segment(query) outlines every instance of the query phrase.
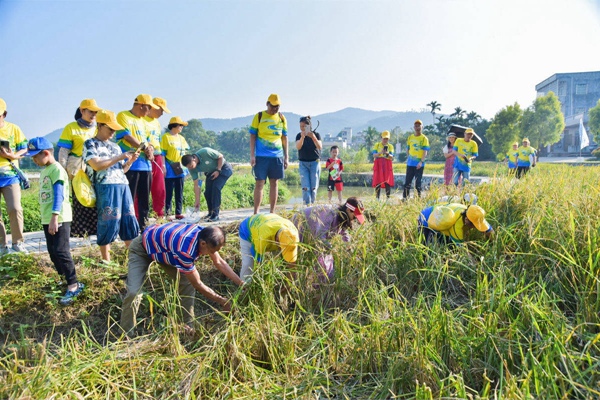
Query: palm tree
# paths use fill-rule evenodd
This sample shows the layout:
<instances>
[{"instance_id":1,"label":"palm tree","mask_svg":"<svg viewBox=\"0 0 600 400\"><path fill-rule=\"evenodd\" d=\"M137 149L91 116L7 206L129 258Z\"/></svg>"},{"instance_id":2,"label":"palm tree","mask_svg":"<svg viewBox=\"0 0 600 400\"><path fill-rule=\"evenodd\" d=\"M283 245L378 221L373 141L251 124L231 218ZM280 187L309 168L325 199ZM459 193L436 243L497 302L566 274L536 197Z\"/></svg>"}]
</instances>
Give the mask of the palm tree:
<instances>
[{"instance_id":1,"label":"palm tree","mask_svg":"<svg viewBox=\"0 0 600 400\"><path fill-rule=\"evenodd\" d=\"M470 125L474 125L478 123L481 119L481 116L474 111L472 111L467 113L466 118Z\"/></svg>"},{"instance_id":2,"label":"palm tree","mask_svg":"<svg viewBox=\"0 0 600 400\"><path fill-rule=\"evenodd\" d=\"M430 113L432 114L433 118L433 123L435 123L435 119L436 111L442 110L441 109L441 104L436 101L431 101L430 103L426 104L431 109Z\"/></svg>"},{"instance_id":3,"label":"palm tree","mask_svg":"<svg viewBox=\"0 0 600 400\"><path fill-rule=\"evenodd\" d=\"M365 132L365 147L369 153L369 157L371 160L371 156L370 154L373 147L378 140L379 140L380 132L379 133L375 127L369 126Z\"/></svg>"},{"instance_id":4,"label":"palm tree","mask_svg":"<svg viewBox=\"0 0 600 400\"><path fill-rule=\"evenodd\" d=\"M455 117L458 119L462 119L466 112L465 110L464 110L460 107L455 107L454 111L455 112L450 115L451 117Z\"/></svg>"}]
</instances>

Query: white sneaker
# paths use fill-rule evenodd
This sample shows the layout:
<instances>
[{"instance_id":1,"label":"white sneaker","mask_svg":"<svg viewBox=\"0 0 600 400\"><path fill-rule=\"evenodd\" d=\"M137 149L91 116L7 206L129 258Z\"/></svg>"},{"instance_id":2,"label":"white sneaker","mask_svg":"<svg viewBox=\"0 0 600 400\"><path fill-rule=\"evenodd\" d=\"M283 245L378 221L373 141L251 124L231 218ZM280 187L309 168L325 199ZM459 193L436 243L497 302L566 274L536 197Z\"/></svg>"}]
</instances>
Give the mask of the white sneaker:
<instances>
[{"instance_id":1,"label":"white sneaker","mask_svg":"<svg viewBox=\"0 0 600 400\"><path fill-rule=\"evenodd\" d=\"M10 253L12 251L7 247L9 246L4 246L0 247L0 256L2 256Z\"/></svg>"},{"instance_id":2,"label":"white sneaker","mask_svg":"<svg viewBox=\"0 0 600 400\"><path fill-rule=\"evenodd\" d=\"M24 243L20 242L21 243L16 243L12 245L12 250L16 252L28 253L28 251L25 247Z\"/></svg>"}]
</instances>

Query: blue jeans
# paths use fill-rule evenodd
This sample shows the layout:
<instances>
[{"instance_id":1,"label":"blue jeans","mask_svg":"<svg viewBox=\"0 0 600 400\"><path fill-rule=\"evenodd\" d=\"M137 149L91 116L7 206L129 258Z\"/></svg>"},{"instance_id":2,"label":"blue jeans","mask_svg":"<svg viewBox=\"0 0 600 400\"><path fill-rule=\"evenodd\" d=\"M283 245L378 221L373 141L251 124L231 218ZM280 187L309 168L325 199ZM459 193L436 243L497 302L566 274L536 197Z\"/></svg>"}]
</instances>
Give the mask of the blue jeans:
<instances>
[{"instance_id":1,"label":"blue jeans","mask_svg":"<svg viewBox=\"0 0 600 400\"><path fill-rule=\"evenodd\" d=\"M321 168L319 159L315 161L299 161L299 172L301 180L302 192L303 200L304 204L309 205L316 201L316 195L319 183Z\"/></svg>"},{"instance_id":2,"label":"blue jeans","mask_svg":"<svg viewBox=\"0 0 600 400\"><path fill-rule=\"evenodd\" d=\"M470 177L470 171L461 171L454 167L453 172L453 177L454 183L457 187L458 186L460 177L462 174L463 179L463 183L471 178Z\"/></svg>"}]
</instances>

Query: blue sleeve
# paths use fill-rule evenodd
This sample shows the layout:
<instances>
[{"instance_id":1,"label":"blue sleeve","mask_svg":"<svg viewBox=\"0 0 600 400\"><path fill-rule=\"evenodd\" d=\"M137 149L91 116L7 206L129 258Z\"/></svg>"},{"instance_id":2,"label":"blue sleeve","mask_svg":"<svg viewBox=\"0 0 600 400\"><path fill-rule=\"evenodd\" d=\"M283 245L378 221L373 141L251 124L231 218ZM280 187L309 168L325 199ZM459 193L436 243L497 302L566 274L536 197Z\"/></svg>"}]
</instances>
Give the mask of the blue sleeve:
<instances>
[{"instance_id":1,"label":"blue sleeve","mask_svg":"<svg viewBox=\"0 0 600 400\"><path fill-rule=\"evenodd\" d=\"M62 181L58 181L54 183L53 188L54 199L52 208L52 212L55 213L60 213L62 209L62 205L64 200L64 184Z\"/></svg>"}]
</instances>

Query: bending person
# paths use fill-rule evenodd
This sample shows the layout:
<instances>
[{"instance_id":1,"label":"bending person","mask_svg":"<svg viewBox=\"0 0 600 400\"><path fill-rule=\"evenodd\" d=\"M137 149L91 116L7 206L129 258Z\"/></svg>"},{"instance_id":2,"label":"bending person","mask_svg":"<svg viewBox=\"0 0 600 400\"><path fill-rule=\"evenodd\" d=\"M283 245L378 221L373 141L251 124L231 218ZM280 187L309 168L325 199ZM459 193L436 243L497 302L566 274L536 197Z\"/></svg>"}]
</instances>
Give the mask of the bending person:
<instances>
[{"instance_id":1,"label":"bending person","mask_svg":"<svg viewBox=\"0 0 600 400\"><path fill-rule=\"evenodd\" d=\"M194 183L195 205L195 210L198 211L200 206L200 188L202 183L199 179L199 174L202 173L206 176L206 183L204 195L207 203L208 213L203 219L209 222L214 222L219 220L220 209L222 196L222 190L228 179L232 176L233 172L231 164L226 162L222 154L217 151L210 148L202 148L196 153L182 156L182 164L189 169Z\"/></svg>"},{"instance_id":2,"label":"bending person","mask_svg":"<svg viewBox=\"0 0 600 400\"><path fill-rule=\"evenodd\" d=\"M464 242L465 238L465 233L473 227L487 236L491 236L494 232L492 227L485 218L485 210L479 206L475 205L467 205L456 203L438 204L428 207L421 211L418 221L419 232L423 235L425 243L439 242L445 244L456 244Z\"/></svg>"},{"instance_id":3,"label":"bending person","mask_svg":"<svg viewBox=\"0 0 600 400\"><path fill-rule=\"evenodd\" d=\"M171 278L179 281L179 293L183 310L183 321L190 329L194 318L195 290L208 299L220 304L225 312L230 310L229 300L218 294L212 289L203 283L194 263L203 255L208 255L214 266L233 282L239 286L243 286L243 281L239 278L218 252L225 243L225 234L219 227L213 226L204 228L194 224L169 223L149 226L140 237L134 239L130 246L128 258L127 293L123 301L120 325L126 333L130 334L136 324L136 317L142 297L141 290L151 263L155 261Z\"/></svg>"},{"instance_id":4,"label":"bending person","mask_svg":"<svg viewBox=\"0 0 600 400\"><path fill-rule=\"evenodd\" d=\"M239 228L239 233L242 261L242 265L240 273L240 278L246 282L250 280L254 272L254 264L261 261L267 252L281 251L284 260L294 266L297 259L297 253L299 238L298 230L291 221L277 215L268 213L270 214L258 214L247 218L242 221Z\"/></svg>"},{"instance_id":5,"label":"bending person","mask_svg":"<svg viewBox=\"0 0 600 400\"><path fill-rule=\"evenodd\" d=\"M353 221L355 220L362 224L364 223L364 207L361 201L354 197L350 197L343 205L335 206L326 205L309 207L294 215L292 219L299 232L299 240L304 243L311 243L315 244L324 250L329 250L331 246L329 242L335 235L340 235L344 242L350 242L350 236L347 230L352 229ZM329 254L320 254L318 260L320 267L320 276L321 280L331 280L334 274L333 257Z\"/></svg>"}]
</instances>

